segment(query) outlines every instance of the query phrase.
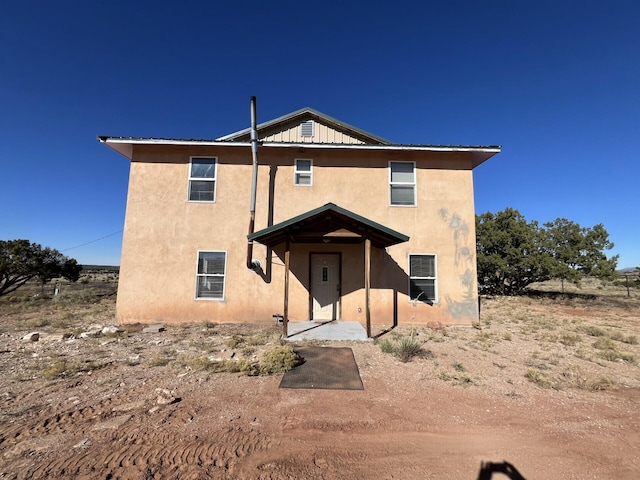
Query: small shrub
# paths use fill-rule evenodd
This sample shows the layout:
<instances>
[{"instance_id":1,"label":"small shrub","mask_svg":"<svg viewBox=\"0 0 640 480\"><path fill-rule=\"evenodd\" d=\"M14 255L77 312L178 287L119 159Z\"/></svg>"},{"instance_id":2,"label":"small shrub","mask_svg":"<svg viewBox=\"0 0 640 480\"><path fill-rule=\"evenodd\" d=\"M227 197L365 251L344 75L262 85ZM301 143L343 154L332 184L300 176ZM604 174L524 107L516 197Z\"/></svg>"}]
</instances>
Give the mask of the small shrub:
<instances>
[{"instance_id":1,"label":"small shrub","mask_svg":"<svg viewBox=\"0 0 640 480\"><path fill-rule=\"evenodd\" d=\"M247 345L252 346L262 346L271 343L279 344L282 336L278 333L274 334L270 334L266 332L261 333L257 334L250 337L246 340Z\"/></svg>"},{"instance_id":2,"label":"small shrub","mask_svg":"<svg viewBox=\"0 0 640 480\"><path fill-rule=\"evenodd\" d=\"M607 336L607 332L603 329L596 326L588 326L583 328L584 332L588 335L596 337L602 337Z\"/></svg>"},{"instance_id":3,"label":"small shrub","mask_svg":"<svg viewBox=\"0 0 640 480\"><path fill-rule=\"evenodd\" d=\"M224 372L231 373L241 373L250 376L258 375L258 369L252 362L247 359L240 359L238 360L225 360L210 362L206 369L215 373L220 373Z\"/></svg>"},{"instance_id":4,"label":"small shrub","mask_svg":"<svg viewBox=\"0 0 640 480\"><path fill-rule=\"evenodd\" d=\"M454 383L465 387L471 385L473 382L471 378L465 373L460 373L450 374L446 372L441 372L438 377L442 380Z\"/></svg>"},{"instance_id":5,"label":"small shrub","mask_svg":"<svg viewBox=\"0 0 640 480\"><path fill-rule=\"evenodd\" d=\"M509 332L504 332L503 337L504 340L508 341L512 341L512 334Z\"/></svg>"},{"instance_id":6,"label":"small shrub","mask_svg":"<svg viewBox=\"0 0 640 480\"><path fill-rule=\"evenodd\" d=\"M562 376L568 383L572 387L583 390L592 391L600 391L605 390L613 385L613 381L607 377L601 376L597 376L595 377L586 372L585 372L578 368L574 368L570 370L563 372Z\"/></svg>"},{"instance_id":7,"label":"small shrub","mask_svg":"<svg viewBox=\"0 0 640 480\"><path fill-rule=\"evenodd\" d=\"M210 321L211 320L203 320L202 322L202 326L205 330L209 330L214 329L216 325L215 323Z\"/></svg>"},{"instance_id":8,"label":"small shrub","mask_svg":"<svg viewBox=\"0 0 640 480\"><path fill-rule=\"evenodd\" d=\"M472 344L476 344L479 348L486 351L495 343L494 341L495 339L493 334L486 332L482 332L477 334L475 338L472 340Z\"/></svg>"},{"instance_id":9,"label":"small shrub","mask_svg":"<svg viewBox=\"0 0 640 480\"><path fill-rule=\"evenodd\" d=\"M384 339L378 342L382 352L385 353L392 354L394 351L394 346L392 342L388 339Z\"/></svg>"},{"instance_id":10,"label":"small shrub","mask_svg":"<svg viewBox=\"0 0 640 480\"><path fill-rule=\"evenodd\" d=\"M422 343L416 338L415 333L409 336L393 336L393 339L385 339L378 341L382 352L392 354L404 363L410 361L413 357L421 355L425 353L422 347Z\"/></svg>"},{"instance_id":11,"label":"small shrub","mask_svg":"<svg viewBox=\"0 0 640 480\"><path fill-rule=\"evenodd\" d=\"M551 379L546 375L538 370L529 368L525 374L525 378L531 382L543 388L553 388L554 385Z\"/></svg>"},{"instance_id":12,"label":"small shrub","mask_svg":"<svg viewBox=\"0 0 640 480\"><path fill-rule=\"evenodd\" d=\"M410 361L413 357L418 355L421 353L422 349L421 343L415 337L411 336L406 336L401 338L397 344L394 352L397 357L404 363Z\"/></svg>"},{"instance_id":13,"label":"small shrub","mask_svg":"<svg viewBox=\"0 0 640 480\"><path fill-rule=\"evenodd\" d=\"M251 346L247 346L242 348L241 353L244 357L249 358L256 353L256 348Z\"/></svg>"},{"instance_id":14,"label":"small shrub","mask_svg":"<svg viewBox=\"0 0 640 480\"><path fill-rule=\"evenodd\" d=\"M575 333L564 333L560 338L560 343L561 343L566 346L574 346L579 342L581 338L579 334Z\"/></svg>"},{"instance_id":15,"label":"small shrub","mask_svg":"<svg viewBox=\"0 0 640 480\"><path fill-rule=\"evenodd\" d=\"M52 362L45 368L41 372L43 377L48 380L53 380L62 376L70 375L82 372L86 372L98 369L104 366L92 361L87 361L83 362L79 361L69 361L63 358L58 358Z\"/></svg>"},{"instance_id":16,"label":"small shrub","mask_svg":"<svg viewBox=\"0 0 640 480\"><path fill-rule=\"evenodd\" d=\"M277 346L264 353L261 361L259 370L260 374L264 375L284 373L292 369L301 363L301 359L299 355L294 352L292 347L288 346Z\"/></svg>"},{"instance_id":17,"label":"small shrub","mask_svg":"<svg viewBox=\"0 0 640 480\"><path fill-rule=\"evenodd\" d=\"M454 362L453 364L452 362L452 367L458 372L465 372L466 370L464 366L460 363L458 362Z\"/></svg>"},{"instance_id":18,"label":"small shrub","mask_svg":"<svg viewBox=\"0 0 640 480\"><path fill-rule=\"evenodd\" d=\"M622 341L625 343L633 345L637 345L638 344L638 340L636 336L635 335L631 335L627 337Z\"/></svg>"},{"instance_id":19,"label":"small shrub","mask_svg":"<svg viewBox=\"0 0 640 480\"><path fill-rule=\"evenodd\" d=\"M243 336L234 334L226 341L226 345L231 348L236 348L244 343L245 343L245 339Z\"/></svg>"},{"instance_id":20,"label":"small shrub","mask_svg":"<svg viewBox=\"0 0 640 480\"><path fill-rule=\"evenodd\" d=\"M605 360L613 362L618 361L622 361L631 363L635 360L633 355L623 352L621 352L616 349L605 349L598 353L599 357Z\"/></svg>"},{"instance_id":21,"label":"small shrub","mask_svg":"<svg viewBox=\"0 0 640 480\"><path fill-rule=\"evenodd\" d=\"M159 353L156 354L150 358L149 362L149 366L155 367L159 367L168 365L172 360L172 358L163 354Z\"/></svg>"},{"instance_id":22,"label":"small shrub","mask_svg":"<svg viewBox=\"0 0 640 480\"><path fill-rule=\"evenodd\" d=\"M199 356L192 359L188 362L188 366L192 369L196 371L208 370L211 366L211 362L208 357L204 356Z\"/></svg>"},{"instance_id":23,"label":"small shrub","mask_svg":"<svg viewBox=\"0 0 640 480\"><path fill-rule=\"evenodd\" d=\"M613 340L608 337L602 336L598 338L596 342L594 342L593 347L599 350L615 350L616 346Z\"/></svg>"}]
</instances>

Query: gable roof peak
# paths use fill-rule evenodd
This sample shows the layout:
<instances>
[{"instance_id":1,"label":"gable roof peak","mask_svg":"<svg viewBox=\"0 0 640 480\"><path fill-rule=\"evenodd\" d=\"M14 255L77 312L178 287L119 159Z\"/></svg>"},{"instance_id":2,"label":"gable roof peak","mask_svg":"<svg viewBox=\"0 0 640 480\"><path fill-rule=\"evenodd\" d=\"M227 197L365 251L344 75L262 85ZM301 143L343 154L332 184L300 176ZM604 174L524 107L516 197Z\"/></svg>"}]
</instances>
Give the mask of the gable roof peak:
<instances>
[{"instance_id":1,"label":"gable roof peak","mask_svg":"<svg viewBox=\"0 0 640 480\"><path fill-rule=\"evenodd\" d=\"M300 121L313 120L332 128L357 138L365 144L382 145L392 145L393 143L385 139L332 117L310 107L304 107L298 110L257 125L258 132L268 130L273 130ZM246 128L215 139L218 141L243 141L248 139L250 135L250 128Z\"/></svg>"}]
</instances>

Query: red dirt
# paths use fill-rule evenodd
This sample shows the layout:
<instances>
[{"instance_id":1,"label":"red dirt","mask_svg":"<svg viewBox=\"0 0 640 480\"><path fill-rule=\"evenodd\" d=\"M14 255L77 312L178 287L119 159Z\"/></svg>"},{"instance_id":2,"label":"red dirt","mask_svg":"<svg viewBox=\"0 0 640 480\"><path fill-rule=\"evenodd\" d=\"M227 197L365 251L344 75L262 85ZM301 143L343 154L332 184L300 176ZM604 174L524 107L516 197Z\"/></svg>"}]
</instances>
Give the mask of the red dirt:
<instances>
[{"instance_id":1,"label":"red dirt","mask_svg":"<svg viewBox=\"0 0 640 480\"><path fill-rule=\"evenodd\" d=\"M0 479L211 479L477 479L483 462L509 462L527 479L640 479L640 377L636 363L584 361L570 354L548 364L550 375L564 371L564 362L582 362L603 373L610 363L620 381L606 391L588 391L564 386L562 390L542 389L525 379L526 347L536 334L516 329L524 320L509 325L514 338L496 343L487 350L474 347L475 329L449 329L448 337L428 341L429 355L404 364L372 343L335 343L352 348L364 383L364 391L296 390L278 388L281 376L253 377L191 369L179 364L155 366L153 360L158 352L172 350L173 357L201 351L207 342L228 339L232 332L274 331L274 327L222 326L173 327L157 335L133 332L123 337L56 342L51 341L27 342L19 338L33 327L1 332L0 352ZM71 359L102 359L102 368L62 376L51 381L43 377L39 359L52 359L54 354ZM472 380L466 387L447 379L441 372L450 372L454 360L464 365ZM30 321L30 312L4 315L4 324ZM490 331L497 340L502 332L495 316ZM561 344L544 340L541 348L569 349ZM160 402L159 397L176 397L175 403ZM628 351L637 352L638 345L623 345ZM627 321L637 326L637 315ZM140 354L141 361L126 360ZM582 339L582 349L591 344Z\"/></svg>"}]
</instances>

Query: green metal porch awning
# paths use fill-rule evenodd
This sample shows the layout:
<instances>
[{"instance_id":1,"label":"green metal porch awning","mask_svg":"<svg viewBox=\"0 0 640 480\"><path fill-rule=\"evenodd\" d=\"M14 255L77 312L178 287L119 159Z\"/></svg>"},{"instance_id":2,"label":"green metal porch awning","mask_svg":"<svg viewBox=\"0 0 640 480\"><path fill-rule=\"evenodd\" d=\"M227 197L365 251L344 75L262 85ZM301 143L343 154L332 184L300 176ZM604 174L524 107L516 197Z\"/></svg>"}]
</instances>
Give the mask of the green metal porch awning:
<instances>
[{"instance_id":1,"label":"green metal porch awning","mask_svg":"<svg viewBox=\"0 0 640 480\"><path fill-rule=\"evenodd\" d=\"M410 237L371 220L331 203L322 206L277 224L248 235L248 240L261 243L269 247L273 247L288 240L293 243L360 243L366 239L370 240L372 245L378 248L383 248L408 241Z\"/></svg>"}]
</instances>

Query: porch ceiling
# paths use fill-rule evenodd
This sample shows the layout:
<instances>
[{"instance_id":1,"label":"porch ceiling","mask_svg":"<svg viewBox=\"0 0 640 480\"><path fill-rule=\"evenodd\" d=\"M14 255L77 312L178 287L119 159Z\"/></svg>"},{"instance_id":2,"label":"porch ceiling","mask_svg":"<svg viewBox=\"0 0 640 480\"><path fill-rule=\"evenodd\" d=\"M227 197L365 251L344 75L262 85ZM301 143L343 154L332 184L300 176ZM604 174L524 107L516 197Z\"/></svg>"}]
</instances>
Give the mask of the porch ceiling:
<instances>
[{"instance_id":1,"label":"porch ceiling","mask_svg":"<svg viewBox=\"0 0 640 480\"><path fill-rule=\"evenodd\" d=\"M320 207L249 235L248 239L261 243L269 247L273 247L288 240L293 243L330 243L334 244L359 243L368 238L374 247L381 248L408 241L409 237L378 223L349 211L332 203L328 203Z\"/></svg>"}]
</instances>

